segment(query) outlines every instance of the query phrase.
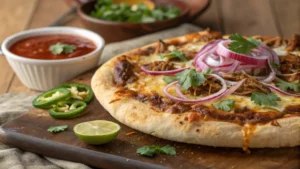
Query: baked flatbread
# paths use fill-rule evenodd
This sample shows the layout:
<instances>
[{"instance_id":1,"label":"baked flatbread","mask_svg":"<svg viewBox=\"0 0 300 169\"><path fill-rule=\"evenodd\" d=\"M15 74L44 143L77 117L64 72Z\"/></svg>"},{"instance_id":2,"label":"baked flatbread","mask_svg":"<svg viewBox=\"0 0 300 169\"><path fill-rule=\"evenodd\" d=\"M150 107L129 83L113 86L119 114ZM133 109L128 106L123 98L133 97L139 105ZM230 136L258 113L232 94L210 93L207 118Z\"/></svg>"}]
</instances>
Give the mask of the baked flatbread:
<instances>
[{"instance_id":1,"label":"baked flatbread","mask_svg":"<svg viewBox=\"0 0 300 169\"><path fill-rule=\"evenodd\" d=\"M263 46L276 52L276 57L273 61L269 58L265 67L253 68L246 69L241 61L237 67L225 70L220 66L213 66L205 71L201 64L202 60L196 60L205 46L224 41L231 44L235 40L225 40L229 36L222 36L219 32L205 31L165 40L160 40L155 43L129 51L113 58L104 64L97 70L92 79L92 88L99 102L112 116L120 122L136 130L161 138L180 142L205 145L209 146L226 147L260 148L267 147L290 147L300 145L300 99L299 95L300 63L300 43L299 36L295 35L289 40L278 37L256 36L251 37L262 44L257 46ZM210 59L221 60L219 55L217 49L213 49L206 55L212 55L205 59L207 65ZM195 102L224 90L223 95L206 101ZM225 94L241 81L244 81L233 93ZM194 75L185 75L197 72L198 82L193 82ZM277 76L269 78L273 70ZM226 88L224 89L222 81L226 81ZM257 49L255 48L250 51L255 53ZM167 85L171 85L169 89L165 89ZM259 54L253 54L254 58ZM219 81L218 77L224 79ZM210 64L216 63L213 60ZM235 61L229 64L238 63ZM167 91L171 96L166 95ZM187 72L192 70L196 72Z\"/></svg>"}]
</instances>

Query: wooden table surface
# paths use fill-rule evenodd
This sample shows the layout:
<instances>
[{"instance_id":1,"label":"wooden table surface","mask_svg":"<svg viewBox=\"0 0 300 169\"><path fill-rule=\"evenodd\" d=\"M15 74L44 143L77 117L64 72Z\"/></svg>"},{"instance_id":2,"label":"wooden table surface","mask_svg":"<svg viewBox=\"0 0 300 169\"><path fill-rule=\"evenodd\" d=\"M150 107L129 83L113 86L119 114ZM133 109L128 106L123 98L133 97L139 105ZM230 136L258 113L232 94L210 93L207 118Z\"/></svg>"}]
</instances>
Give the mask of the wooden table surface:
<instances>
[{"instance_id":1,"label":"wooden table surface","mask_svg":"<svg viewBox=\"0 0 300 169\"><path fill-rule=\"evenodd\" d=\"M197 18L194 23L204 28L208 27L226 34L233 33L239 33L245 35L272 35L289 37L294 33L300 33L300 0L232 0L212 0L210 7L204 14ZM0 42L10 35L27 29L42 27L49 25L61 15L67 11L69 7L61 0L1 0L0 11L0 18L1 22L0 29ZM0 56L0 94L10 92L16 92L37 93L25 87L20 81L8 64L4 56ZM83 27L76 16L75 18L66 24L68 26Z\"/></svg>"}]
</instances>

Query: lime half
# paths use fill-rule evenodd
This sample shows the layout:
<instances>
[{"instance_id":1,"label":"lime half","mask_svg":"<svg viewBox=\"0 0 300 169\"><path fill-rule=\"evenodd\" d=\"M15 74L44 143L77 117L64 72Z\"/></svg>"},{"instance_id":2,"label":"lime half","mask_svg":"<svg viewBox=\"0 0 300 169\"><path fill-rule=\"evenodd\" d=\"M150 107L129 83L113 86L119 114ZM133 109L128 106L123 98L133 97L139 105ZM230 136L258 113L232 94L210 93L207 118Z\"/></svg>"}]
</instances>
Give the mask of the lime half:
<instances>
[{"instance_id":1,"label":"lime half","mask_svg":"<svg viewBox=\"0 0 300 169\"><path fill-rule=\"evenodd\" d=\"M116 138L120 130L120 126L114 122L102 120L94 120L96 121L91 121L80 123L74 126L73 130L78 138L85 142L89 144L95 145L104 144L109 142Z\"/></svg>"}]
</instances>

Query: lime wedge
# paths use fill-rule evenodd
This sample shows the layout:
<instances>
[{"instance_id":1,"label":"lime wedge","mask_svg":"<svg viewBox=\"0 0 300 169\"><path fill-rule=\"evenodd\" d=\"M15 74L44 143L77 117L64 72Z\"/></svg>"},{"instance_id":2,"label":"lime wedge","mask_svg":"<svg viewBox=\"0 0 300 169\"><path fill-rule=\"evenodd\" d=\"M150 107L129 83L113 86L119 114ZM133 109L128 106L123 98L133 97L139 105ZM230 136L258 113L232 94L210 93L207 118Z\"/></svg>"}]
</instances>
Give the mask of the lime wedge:
<instances>
[{"instance_id":1,"label":"lime wedge","mask_svg":"<svg viewBox=\"0 0 300 169\"><path fill-rule=\"evenodd\" d=\"M73 130L78 138L85 142L89 144L95 145L104 144L109 142L116 138L120 130L120 126L114 122L102 120L94 120L96 121L91 121L80 123L74 126Z\"/></svg>"}]
</instances>

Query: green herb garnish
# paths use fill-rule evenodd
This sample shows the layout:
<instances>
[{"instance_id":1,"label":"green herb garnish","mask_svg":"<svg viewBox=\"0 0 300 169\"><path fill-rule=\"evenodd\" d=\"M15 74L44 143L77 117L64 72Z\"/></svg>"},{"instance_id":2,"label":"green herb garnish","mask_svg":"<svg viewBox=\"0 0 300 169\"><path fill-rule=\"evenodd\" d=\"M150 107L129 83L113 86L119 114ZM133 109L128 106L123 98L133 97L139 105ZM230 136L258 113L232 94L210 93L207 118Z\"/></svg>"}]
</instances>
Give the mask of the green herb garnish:
<instances>
[{"instance_id":1,"label":"green herb garnish","mask_svg":"<svg viewBox=\"0 0 300 169\"><path fill-rule=\"evenodd\" d=\"M61 126L52 126L48 128L48 132L49 132L55 133L64 131L69 127L67 125L63 125Z\"/></svg>"},{"instance_id":2,"label":"green herb garnish","mask_svg":"<svg viewBox=\"0 0 300 169\"><path fill-rule=\"evenodd\" d=\"M210 68L206 69L203 73L204 74L210 74L214 71Z\"/></svg>"},{"instance_id":3,"label":"green herb garnish","mask_svg":"<svg viewBox=\"0 0 300 169\"><path fill-rule=\"evenodd\" d=\"M164 82L168 84L177 80L175 76L166 76L163 78Z\"/></svg>"},{"instance_id":4,"label":"green herb garnish","mask_svg":"<svg viewBox=\"0 0 300 169\"><path fill-rule=\"evenodd\" d=\"M176 79L178 80L178 84L182 87L183 90L187 90L191 87L193 86L194 87L200 86L202 84L207 80L202 72L198 72L194 69L188 69L184 71L176 74Z\"/></svg>"},{"instance_id":5,"label":"green herb garnish","mask_svg":"<svg viewBox=\"0 0 300 169\"><path fill-rule=\"evenodd\" d=\"M180 9L172 5L160 6L159 6L152 10L148 8L148 6L143 3L137 4L132 6L128 4L123 3L119 4L114 4L112 0L98 0L95 5L93 10L91 11L90 16L101 19L106 20L122 22L130 22L134 23L141 22L145 23L148 22L153 22L161 20L170 19L175 17L179 15L180 13Z\"/></svg>"},{"instance_id":6,"label":"green herb garnish","mask_svg":"<svg viewBox=\"0 0 300 169\"><path fill-rule=\"evenodd\" d=\"M289 90L287 89L294 90L296 92L300 92L300 86L299 81L296 81L292 83L287 82L281 79L276 77L276 82L278 83L274 84L282 90L287 92Z\"/></svg>"},{"instance_id":7,"label":"green herb garnish","mask_svg":"<svg viewBox=\"0 0 300 169\"><path fill-rule=\"evenodd\" d=\"M228 100L223 100L216 104L211 104L217 109L218 109L228 112L233 108L235 104L235 100L230 99Z\"/></svg>"},{"instance_id":8,"label":"green herb garnish","mask_svg":"<svg viewBox=\"0 0 300 169\"><path fill-rule=\"evenodd\" d=\"M274 106L278 105L276 101L280 101L281 99L276 95L272 93L268 94L267 94L260 92L253 92L251 96L251 100L254 101L255 104L267 106Z\"/></svg>"},{"instance_id":9,"label":"green herb garnish","mask_svg":"<svg viewBox=\"0 0 300 169\"><path fill-rule=\"evenodd\" d=\"M253 39L253 38L248 40L242 37L241 35L237 34L231 34L229 37L233 42L228 45L229 49L232 51L237 52L235 53L247 54L254 48L258 46L259 42ZM255 41L257 42L254 42Z\"/></svg>"},{"instance_id":10,"label":"green herb garnish","mask_svg":"<svg viewBox=\"0 0 300 169\"><path fill-rule=\"evenodd\" d=\"M178 81L178 84L181 85L182 89L185 90L189 90L187 89L193 86L196 87L201 85L202 84L206 81L205 75L210 73L212 71L209 69L204 72L198 72L194 69L188 69L184 71L176 74L175 76L166 76L163 78L164 82L168 84L175 81Z\"/></svg>"},{"instance_id":11,"label":"green herb garnish","mask_svg":"<svg viewBox=\"0 0 300 169\"><path fill-rule=\"evenodd\" d=\"M274 62L273 63L272 61L271 66L276 69L280 68L280 64L278 64Z\"/></svg>"},{"instance_id":12,"label":"green herb garnish","mask_svg":"<svg viewBox=\"0 0 300 169\"><path fill-rule=\"evenodd\" d=\"M258 46L262 43L261 42L256 40L251 37L247 40L250 42L256 45L257 46Z\"/></svg>"},{"instance_id":13,"label":"green herb garnish","mask_svg":"<svg viewBox=\"0 0 300 169\"><path fill-rule=\"evenodd\" d=\"M163 58L167 57L171 59L174 58L178 58L182 61L187 61L187 60L184 55L183 52L176 50L175 50L171 52L166 54L159 54L160 57Z\"/></svg>"},{"instance_id":14,"label":"green herb garnish","mask_svg":"<svg viewBox=\"0 0 300 169\"><path fill-rule=\"evenodd\" d=\"M156 154L163 154L172 155L176 155L176 151L175 148L169 145L164 146L162 147L154 145L150 145L152 146L144 146L140 148L137 149L136 153L140 155L145 156L151 157L155 155Z\"/></svg>"},{"instance_id":15,"label":"green herb garnish","mask_svg":"<svg viewBox=\"0 0 300 169\"><path fill-rule=\"evenodd\" d=\"M52 44L49 48L49 52L50 51L55 55L56 55L63 53L68 54L73 52L76 48L76 46L72 45L70 45L62 43L57 43L53 45Z\"/></svg>"}]
</instances>

